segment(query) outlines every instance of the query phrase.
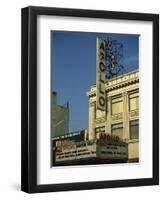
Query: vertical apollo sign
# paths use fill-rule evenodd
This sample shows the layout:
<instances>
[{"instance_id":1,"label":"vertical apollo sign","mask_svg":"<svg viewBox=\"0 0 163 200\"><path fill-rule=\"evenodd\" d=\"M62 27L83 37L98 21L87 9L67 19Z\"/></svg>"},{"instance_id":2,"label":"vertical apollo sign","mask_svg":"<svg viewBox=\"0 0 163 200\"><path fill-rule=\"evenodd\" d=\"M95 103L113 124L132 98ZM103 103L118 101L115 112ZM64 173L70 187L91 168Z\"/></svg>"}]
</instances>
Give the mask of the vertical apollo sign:
<instances>
[{"instance_id":1,"label":"vertical apollo sign","mask_svg":"<svg viewBox=\"0 0 163 200\"><path fill-rule=\"evenodd\" d=\"M98 38L96 40L96 96L97 98L96 103L96 107L98 110L105 111L106 107L106 103L105 88L105 41Z\"/></svg>"}]
</instances>

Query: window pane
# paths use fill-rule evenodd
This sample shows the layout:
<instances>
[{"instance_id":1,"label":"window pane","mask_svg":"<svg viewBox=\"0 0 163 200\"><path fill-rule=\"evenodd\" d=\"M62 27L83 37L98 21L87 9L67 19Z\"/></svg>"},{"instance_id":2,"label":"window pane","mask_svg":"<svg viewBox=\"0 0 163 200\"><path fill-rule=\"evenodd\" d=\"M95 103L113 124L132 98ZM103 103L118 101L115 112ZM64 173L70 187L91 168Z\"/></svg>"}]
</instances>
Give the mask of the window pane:
<instances>
[{"instance_id":1,"label":"window pane","mask_svg":"<svg viewBox=\"0 0 163 200\"><path fill-rule=\"evenodd\" d=\"M123 111L123 102L121 101L117 101L119 102L112 102L112 115L119 114L117 113L122 113Z\"/></svg>"},{"instance_id":2,"label":"window pane","mask_svg":"<svg viewBox=\"0 0 163 200\"><path fill-rule=\"evenodd\" d=\"M133 120L135 121L131 121L130 124L130 139L138 139L139 137L139 121L137 120Z\"/></svg>"},{"instance_id":3,"label":"window pane","mask_svg":"<svg viewBox=\"0 0 163 200\"><path fill-rule=\"evenodd\" d=\"M112 135L114 136L118 136L120 138L124 137L123 136L123 128L122 123L118 123L120 124L116 124L112 125Z\"/></svg>"},{"instance_id":4,"label":"window pane","mask_svg":"<svg viewBox=\"0 0 163 200\"><path fill-rule=\"evenodd\" d=\"M130 111L139 109L139 97L138 96L132 97L134 96L130 96Z\"/></svg>"}]
</instances>

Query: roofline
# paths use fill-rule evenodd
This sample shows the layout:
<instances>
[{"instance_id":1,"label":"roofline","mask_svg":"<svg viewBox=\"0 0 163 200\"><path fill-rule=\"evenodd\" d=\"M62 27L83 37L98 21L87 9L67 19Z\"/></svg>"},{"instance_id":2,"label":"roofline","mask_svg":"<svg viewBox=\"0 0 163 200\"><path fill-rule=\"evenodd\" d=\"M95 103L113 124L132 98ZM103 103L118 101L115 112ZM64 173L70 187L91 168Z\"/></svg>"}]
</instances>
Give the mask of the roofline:
<instances>
[{"instance_id":1,"label":"roofline","mask_svg":"<svg viewBox=\"0 0 163 200\"><path fill-rule=\"evenodd\" d=\"M129 75L133 73L139 72L139 70L137 69L135 70L134 70L130 72L123 74L113 78L106 81L105 84L109 82L110 81L120 78L124 76ZM94 84L93 85L92 83L91 88L93 87L96 87L96 83Z\"/></svg>"},{"instance_id":2,"label":"roofline","mask_svg":"<svg viewBox=\"0 0 163 200\"><path fill-rule=\"evenodd\" d=\"M124 76L129 75L133 73L139 72L139 70L137 69L135 70L134 70L130 72L123 74L108 80L105 82L111 81Z\"/></svg>"}]
</instances>

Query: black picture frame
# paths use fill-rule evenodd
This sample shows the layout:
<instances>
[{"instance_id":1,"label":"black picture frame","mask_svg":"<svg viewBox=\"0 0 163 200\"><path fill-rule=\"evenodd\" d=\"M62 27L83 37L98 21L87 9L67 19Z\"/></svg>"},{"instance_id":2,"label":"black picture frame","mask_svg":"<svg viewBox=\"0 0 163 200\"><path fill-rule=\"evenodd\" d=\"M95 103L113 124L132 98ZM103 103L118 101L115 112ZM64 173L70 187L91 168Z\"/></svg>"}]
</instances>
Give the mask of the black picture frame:
<instances>
[{"instance_id":1,"label":"black picture frame","mask_svg":"<svg viewBox=\"0 0 163 200\"><path fill-rule=\"evenodd\" d=\"M159 14L130 13L126 12L101 11L95 10L69 9L61 8L39 7L31 6L30 7L22 8L21 15L21 78L22 76L21 85L21 134L21 190L29 193L50 192L74 190L95 189L105 188L126 187L136 186L159 185ZM129 20L150 21L153 23L153 178L146 178L122 180L86 182L56 184L38 185L37 182L37 16L39 15L64 16L92 18L117 19Z\"/></svg>"}]
</instances>

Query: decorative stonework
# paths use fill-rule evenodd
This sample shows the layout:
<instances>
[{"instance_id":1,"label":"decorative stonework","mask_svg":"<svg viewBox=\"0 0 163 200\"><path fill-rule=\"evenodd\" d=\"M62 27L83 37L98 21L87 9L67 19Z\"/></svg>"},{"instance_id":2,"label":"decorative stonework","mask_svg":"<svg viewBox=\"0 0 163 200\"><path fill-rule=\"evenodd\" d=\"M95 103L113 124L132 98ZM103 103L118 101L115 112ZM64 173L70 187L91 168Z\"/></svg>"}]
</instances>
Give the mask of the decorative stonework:
<instances>
[{"instance_id":1,"label":"decorative stonework","mask_svg":"<svg viewBox=\"0 0 163 200\"><path fill-rule=\"evenodd\" d=\"M106 82L106 92L107 92L118 89L127 87L128 86L132 85L136 83L139 83L139 72L137 71L123 75L120 76L110 80ZM96 96L96 85L93 85L90 90L91 91L87 92L87 96L91 97Z\"/></svg>"},{"instance_id":2,"label":"decorative stonework","mask_svg":"<svg viewBox=\"0 0 163 200\"><path fill-rule=\"evenodd\" d=\"M95 121L97 124L104 123L106 121L105 117L100 117L102 118L96 118Z\"/></svg>"},{"instance_id":3,"label":"decorative stonework","mask_svg":"<svg viewBox=\"0 0 163 200\"><path fill-rule=\"evenodd\" d=\"M139 115L139 110L135 110L130 112L130 117L140 116Z\"/></svg>"},{"instance_id":4,"label":"decorative stonework","mask_svg":"<svg viewBox=\"0 0 163 200\"><path fill-rule=\"evenodd\" d=\"M119 113L119 114L114 115L110 118L112 118L112 121L117 120L119 120L123 118L123 113Z\"/></svg>"}]
</instances>

